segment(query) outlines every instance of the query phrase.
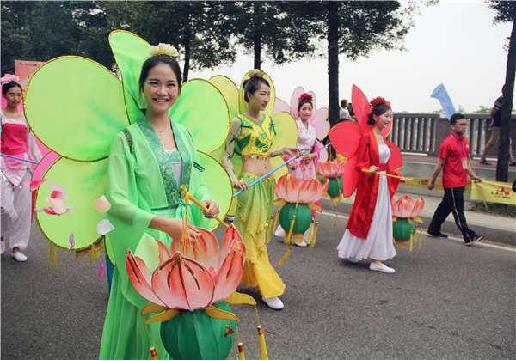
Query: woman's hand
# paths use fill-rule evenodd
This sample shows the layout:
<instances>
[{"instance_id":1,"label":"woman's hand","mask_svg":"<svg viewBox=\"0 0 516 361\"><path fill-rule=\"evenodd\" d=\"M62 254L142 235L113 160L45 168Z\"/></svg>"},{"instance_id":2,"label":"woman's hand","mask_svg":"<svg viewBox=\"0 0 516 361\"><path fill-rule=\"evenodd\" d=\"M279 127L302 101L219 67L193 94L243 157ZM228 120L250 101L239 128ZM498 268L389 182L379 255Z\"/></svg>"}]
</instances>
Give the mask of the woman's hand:
<instances>
[{"instance_id":1,"label":"woman's hand","mask_svg":"<svg viewBox=\"0 0 516 361\"><path fill-rule=\"evenodd\" d=\"M217 203L211 200L207 200L203 202L204 207L203 212L203 214L208 218L212 218L216 217L219 213L219 207Z\"/></svg>"},{"instance_id":2,"label":"woman's hand","mask_svg":"<svg viewBox=\"0 0 516 361\"><path fill-rule=\"evenodd\" d=\"M309 163L314 159L316 158L316 154L315 153L311 153L306 155L303 157L303 160L305 164Z\"/></svg>"},{"instance_id":3,"label":"woman's hand","mask_svg":"<svg viewBox=\"0 0 516 361\"><path fill-rule=\"evenodd\" d=\"M378 167L377 167L373 165L374 166L372 166L368 169L364 170L365 173L372 175L378 172Z\"/></svg>"},{"instance_id":4,"label":"woman's hand","mask_svg":"<svg viewBox=\"0 0 516 361\"><path fill-rule=\"evenodd\" d=\"M299 155L298 154L298 150L296 149L289 148L287 147L283 147L285 148L281 148L280 151L283 156L287 156L291 157Z\"/></svg>"},{"instance_id":5,"label":"woman's hand","mask_svg":"<svg viewBox=\"0 0 516 361\"><path fill-rule=\"evenodd\" d=\"M182 239L183 233L183 220L158 216L159 217L155 217L151 220L150 227L156 229L163 231L165 233L169 234L172 239L177 240ZM190 225L186 225L186 236L191 240L196 240L201 235Z\"/></svg>"},{"instance_id":6,"label":"woman's hand","mask_svg":"<svg viewBox=\"0 0 516 361\"><path fill-rule=\"evenodd\" d=\"M236 179L234 179L230 182L232 182L232 186L241 190L247 190L248 187L246 182Z\"/></svg>"}]
</instances>

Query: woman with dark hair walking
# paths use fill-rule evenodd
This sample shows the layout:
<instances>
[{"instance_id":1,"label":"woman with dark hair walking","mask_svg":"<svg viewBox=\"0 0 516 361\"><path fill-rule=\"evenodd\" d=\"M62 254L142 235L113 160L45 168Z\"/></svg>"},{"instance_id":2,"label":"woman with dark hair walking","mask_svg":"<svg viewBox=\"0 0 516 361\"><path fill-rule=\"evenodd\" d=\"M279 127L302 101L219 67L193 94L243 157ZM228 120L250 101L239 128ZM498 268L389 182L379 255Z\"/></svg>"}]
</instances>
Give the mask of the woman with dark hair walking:
<instances>
[{"instance_id":1,"label":"woman with dark hair walking","mask_svg":"<svg viewBox=\"0 0 516 361\"><path fill-rule=\"evenodd\" d=\"M385 173L396 174L396 170L392 168L389 162L395 146L385 138L381 131L393 121L393 114L389 102L379 97L371 100L371 112L368 123L373 128L361 137L358 149L356 167L359 173L357 191L348 223L347 228L337 249L339 258L348 260L354 263L363 260L371 260L369 270L387 273L395 273L394 269L385 265L383 261L393 258L396 254L393 240L391 199L399 181L381 174Z\"/></svg>"},{"instance_id":2,"label":"woman with dark hair walking","mask_svg":"<svg viewBox=\"0 0 516 361\"><path fill-rule=\"evenodd\" d=\"M27 257L22 251L27 248L30 236L31 220L31 193L29 185L32 174L30 162L39 162L41 157L39 149L32 134L28 128L27 121L19 108L22 101L22 87L18 82L11 80L2 84L2 95L6 100L7 106L0 112L1 131L1 142L0 173L1 194L0 198L2 234L1 253L4 253L4 238L8 238L8 243L13 259L19 262L27 261Z\"/></svg>"},{"instance_id":3,"label":"woman with dark hair walking","mask_svg":"<svg viewBox=\"0 0 516 361\"><path fill-rule=\"evenodd\" d=\"M234 187L246 190L238 196L235 224L242 234L246 249L244 271L242 282L244 286L258 289L264 302L272 309L283 309L284 305L279 298L285 291L285 285L270 262L267 249L268 237L268 223L273 211L274 189L274 183L272 179L267 179L247 191L247 185L267 172L271 169L270 157L291 155L295 153L287 147L271 152L272 143L275 135L274 123L271 117L263 113L269 103L271 90L269 82L258 73L254 73L244 84L244 99L248 106L247 112L239 115L232 120L231 124L230 133L226 142L226 150L224 160L224 165L229 175ZM242 177L238 180L230 159L235 152L242 155L243 160Z\"/></svg>"}]
</instances>

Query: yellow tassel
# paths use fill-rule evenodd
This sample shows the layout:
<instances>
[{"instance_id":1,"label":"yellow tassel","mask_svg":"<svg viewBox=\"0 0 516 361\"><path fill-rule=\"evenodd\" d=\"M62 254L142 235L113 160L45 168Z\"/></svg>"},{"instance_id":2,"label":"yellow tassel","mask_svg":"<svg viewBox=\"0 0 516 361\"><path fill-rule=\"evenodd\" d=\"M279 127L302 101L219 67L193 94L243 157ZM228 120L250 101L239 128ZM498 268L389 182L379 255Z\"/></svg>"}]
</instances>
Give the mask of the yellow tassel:
<instances>
[{"instance_id":1,"label":"yellow tassel","mask_svg":"<svg viewBox=\"0 0 516 361\"><path fill-rule=\"evenodd\" d=\"M244 349L244 344L241 342L237 344L238 351L239 357L240 360L244 360L246 359Z\"/></svg>"},{"instance_id":2,"label":"yellow tassel","mask_svg":"<svg viewBox=\"0 0 516 361\"><path fill-rule=\"evenodd\" d=\"M287 251L284 253L278 262L279 267L280 266L283 266L289 256L291 255L292 251L292 245L290 244L289 243Z\"/></svg>"},{"instance_id":3,"label":"yellow tassel","mask_svg":"<svg viewBox=\"0 0 516 361\"><path fill-rule=\"evenodd\" d=\"M315 246L317 238L317 234L320 223L317 221L315 221L315 224L313 234L313 238L310 245L313 249Z\"/></svg>"},{"instance_id":4,"label":"yellow tassel","mask_svg":"<svg viewBox=\"0 0 516 361\"><path fill-rule=\"evenodd\" d=\"M48 247L49 255L49 262L51 266L54 271L57 271L58 267L59 248L53 243L51 242L49 242L49 249Z\"/></svg>"},{"instance_id":5,"label":"yellow tassel","mask_svg":"<svg viewBox=\"0 0 516 361\"><path fill-rule=\"evenodd\" d=\"M314 219L312 219L309 229L306 232L306 237L307 245L311 247L312 240L313 236L314 226Z\"/></svg>"},{"instance_id":6,"label":"yellow tassel","mask_svg":"<svg viewBox=\"0 0 516 361\"><path fill-rule=\"evenodd\" d=\"M226 302L230 303L231 304L245 304L253 306L257 305L255 300L252 296L234 291L227 299L226 297Z\"/></svg>"},{"instance_id":7,"label":"yellow tassel","mask_svg":"<svg viewBox=\"0 0 516 361\"><path fill-rule=\"evenodd\" d=\"M292 217L290 226L286 239L286 243L290 245L291 244L291 240L294 226L295 226L296 218L297 218L295 214ZM297 211L297 206L296 209Z\"/></svg>"},{"instance_id":8,"label":"yellow tassel","mask_svg":"<svg viewBox=\"0 0 516 361\"><path fill-rule=\"evenodd\" d=\"M259 337L259 344L261 355L261 359L264 360L268 360L267 348L264 331L263 330L260 324L258 327L257 325L257 330Z\"/></svg>"},{"instance_id":9,"label":"yellow tassel","mask_svg":"<svg viewBox=\"0 0 516 361\"><path fill-rule=\"evenodd\" d=\"M225 311L221 309L219 309L212 305L211 305L206 308L205 309L207 315L214 319L223 320L232 320L236 321L238 320L238 316L230 312Z\"/></svg>"}]
</instances>

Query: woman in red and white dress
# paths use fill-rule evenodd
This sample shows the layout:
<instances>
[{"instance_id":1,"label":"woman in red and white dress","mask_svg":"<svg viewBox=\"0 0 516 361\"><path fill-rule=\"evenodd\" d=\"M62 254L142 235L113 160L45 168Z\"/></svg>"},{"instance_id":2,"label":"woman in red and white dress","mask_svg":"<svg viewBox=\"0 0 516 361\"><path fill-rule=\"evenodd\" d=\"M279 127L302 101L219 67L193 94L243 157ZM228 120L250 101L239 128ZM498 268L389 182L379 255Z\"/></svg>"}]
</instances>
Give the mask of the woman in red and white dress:
<instances>
[{"instance_id":1,"label":"woman in red and white dress","mask_svg":"<svg viewBox=\"0 0 516 361\"><path fill-rule=\"evenodd\" d=\"M337 248L339 258L355 262L362 260L370 260L370 270L388 273L395 273L394 269L385 265L384 261L395 257L396 253L393 241L391 199L394 194L399 183L398 179L385 176L385 172L395 175L399 174L392 161L392 154L399 155L399 149L386 139L384 129L389 126L393 119L393 114L389 103L382 98L376 98L371 103L371 111L367 124L373 127L361 135L356 156L352 163L358 176L357 191L346 230Z\"/></svg>"}]
</instances>

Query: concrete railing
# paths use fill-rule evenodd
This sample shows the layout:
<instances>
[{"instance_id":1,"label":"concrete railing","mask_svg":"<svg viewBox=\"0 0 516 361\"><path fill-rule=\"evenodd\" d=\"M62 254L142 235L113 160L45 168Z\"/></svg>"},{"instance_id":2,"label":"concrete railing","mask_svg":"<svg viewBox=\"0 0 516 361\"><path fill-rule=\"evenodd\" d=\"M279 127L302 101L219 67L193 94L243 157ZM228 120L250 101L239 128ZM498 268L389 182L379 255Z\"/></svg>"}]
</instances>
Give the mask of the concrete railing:
<instances>
[{"instance_id":1,"label":"concrete railing","mask_svg":"<svg viewBox=\"0 0 516 361\"><path fill-rule=\"evenodd\" d=\"M449 132L449 123L447 119L440 118L439 114L429 113L396 113L392 131L390 136L391 140L399 146L403 153L416 153L430 155L437 155L438 147L442 140ZM489 126L491 119L489 114L471 113L473 114L464 114L469 121L467 133L470 139L470 152L472 158L479 158L482 154L486 142L490 135ZM516 142L516 116L513 115L511 122L511 136L513 140L513 150ZM487 156L496 157L498 147L494 146Z\"/></svg>"}]
</instances>

